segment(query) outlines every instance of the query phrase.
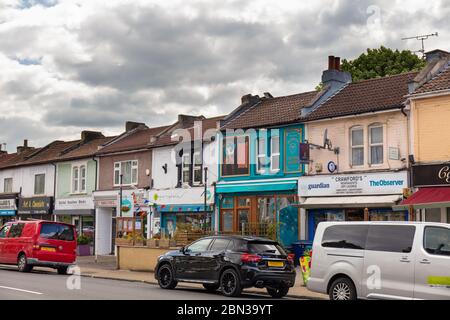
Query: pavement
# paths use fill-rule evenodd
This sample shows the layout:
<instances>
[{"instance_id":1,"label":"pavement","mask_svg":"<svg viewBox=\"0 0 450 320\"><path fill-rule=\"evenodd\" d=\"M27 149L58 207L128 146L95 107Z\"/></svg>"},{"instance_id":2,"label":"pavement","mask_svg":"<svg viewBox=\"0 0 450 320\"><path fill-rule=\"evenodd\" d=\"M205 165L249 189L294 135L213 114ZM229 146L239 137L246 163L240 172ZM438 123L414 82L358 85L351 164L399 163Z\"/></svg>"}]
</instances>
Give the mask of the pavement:
<instances>
[{"instance_id":1,"label":"pavement","mask_svg":"<svg viewBox=\"0 0 450 320\"><path fill-rule=\"evenodd\" d=\"M78 257L77 264L80 267L81 275L85 277L90 277L96 279L103 279L118 280L145 283L147 284L158 285L153 272L143 272L124 270L118 270L116 266L116 260L114 256L98 256L96 261L94 257L90 256L91 257ZM328 300L328 296L310 291L304 286L302 277L299 269L298 268L297 273L296 283L294 287L290 289L288 296L289 298L302 299ZM197 290L204 290L201 284L179 283L178 288ZM268 296L265 289L251 288L243 290L245 293Z\"/></svg>"}]
</instances>

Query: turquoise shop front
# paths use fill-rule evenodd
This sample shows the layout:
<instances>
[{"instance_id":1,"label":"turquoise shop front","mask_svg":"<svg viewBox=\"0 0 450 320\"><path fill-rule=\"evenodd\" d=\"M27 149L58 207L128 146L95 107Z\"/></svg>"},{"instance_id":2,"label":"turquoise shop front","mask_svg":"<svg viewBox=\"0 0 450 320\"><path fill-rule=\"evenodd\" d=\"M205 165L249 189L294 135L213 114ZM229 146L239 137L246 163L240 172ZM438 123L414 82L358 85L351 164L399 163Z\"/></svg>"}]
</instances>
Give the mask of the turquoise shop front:
<instances>
[{"instance_id":1,"label":"turquoise shop front","mask_svg":"<svg viewBox=\"0 0 450 320\"><path fill-rule=\"evenodd\" d=\"M172 205L157 205L156 210L158 216L159 214L161 221L161 228L166 235L173 237L178 223L186 223L191 224L195 228L204 229L206 223L207 228L214 224L213 217L213 205L207 205L205 210L204 204L190 204Z\"/></svg>"},{"instance_id":2,"label":"turquoise shop front","mask_svg":"<svg viewBox=\"0 0 450 320\"><path fill-rule=\"evenodd\" d=\"M216 187L216 203L218 207L218 229L220 233L227 234L237 234L267 236L271 233L276 233L277 240L285 246L289 246L293 243L299 240L299 209L295 206L298 202L297 188L298 182L297 178L284 178L282 179L253 180L226 182L219 182Z\"/></svg>"}]
</instances>

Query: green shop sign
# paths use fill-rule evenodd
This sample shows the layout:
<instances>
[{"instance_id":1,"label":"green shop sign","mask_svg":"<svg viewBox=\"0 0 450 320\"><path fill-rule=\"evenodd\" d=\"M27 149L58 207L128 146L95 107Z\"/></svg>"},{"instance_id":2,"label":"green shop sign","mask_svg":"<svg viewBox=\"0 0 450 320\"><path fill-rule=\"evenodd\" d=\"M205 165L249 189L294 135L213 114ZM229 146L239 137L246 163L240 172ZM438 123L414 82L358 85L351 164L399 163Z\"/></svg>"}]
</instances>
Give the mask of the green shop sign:
<instances>
[{"instance_id":1,"label":"green shop sign","mask_svg":"<svg viewBox=\"0 0 450 320\"><path fill-rule=\"evenodd\" d=\"M302 166L300 160L300 145L302 141L302 129L287 129L284 136L285 172L288 173L296 173L301 172Z\"/></svg>"}]
</instances>

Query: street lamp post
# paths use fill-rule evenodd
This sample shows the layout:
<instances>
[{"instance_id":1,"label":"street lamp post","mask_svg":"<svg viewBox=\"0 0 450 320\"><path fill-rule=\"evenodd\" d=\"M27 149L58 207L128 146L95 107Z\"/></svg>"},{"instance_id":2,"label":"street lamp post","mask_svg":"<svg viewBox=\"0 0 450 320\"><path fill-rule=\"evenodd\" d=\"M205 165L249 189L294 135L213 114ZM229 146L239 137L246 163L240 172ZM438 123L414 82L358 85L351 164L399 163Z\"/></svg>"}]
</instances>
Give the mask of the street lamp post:
<instances>
[{"instance_id":1,"label":"street lamp post","mask_svg":"<svg viewBox=\"0 0 450 320\"><path fill-rule=\"evenodd\" d=\"M206 166L204 169L204 201L205 219L205 232L207 229L208 212L207 209L207 189L208 173L208 169Z\"/></svg>"},{"instance_id":2,"label":"street lamp post","mask_svg":"<svg viewBox=\"0 0 450 320\"><path fill-rule=\"evenodd\" d=\"M120 182L119 191L119 217L122 217L122 207L123 191L122 184L123 178L123 174L120 174L120 178L119 176L120 181L119 184Z\"/></svg>"}]
</instances>

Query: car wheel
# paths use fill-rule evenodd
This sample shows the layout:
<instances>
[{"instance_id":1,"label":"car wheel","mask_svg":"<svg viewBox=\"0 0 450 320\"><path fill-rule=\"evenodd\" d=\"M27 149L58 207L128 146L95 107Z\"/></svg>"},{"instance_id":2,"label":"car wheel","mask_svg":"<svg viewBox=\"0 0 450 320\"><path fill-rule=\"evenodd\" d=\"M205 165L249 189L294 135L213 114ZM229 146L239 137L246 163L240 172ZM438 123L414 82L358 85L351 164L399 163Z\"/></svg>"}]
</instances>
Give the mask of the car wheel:
<instances>
[{"instance_id":1,"label":"car wheel","mask_svg":"<svg viewBox=\"0 0 450 320\"><path fill-rule=\"evenodd\" d=\"M209 292L214 292L218 290L219 289L219 285L215 284L203 284L203 287Z\"/></svg>"},{"instance_id":2,"label":"car wheel","mask_svg":"<svg viewBox=\"0 0 450 320\"><path fill-rule=\"evenodd\" d=\"M242 287L241 285L239 276L236 271L232 269L229 269L224 271L221 277L220 285L222 290L222 292L225 296L230 297L235 297L239 296L242 292Z\"/></svg>"},{"instance_id":3,"label":"car wheel","mask_svg":"<svg viewBox=\"0 0 450 320\"><path fill-rule=\"evenodd\" d=\"M57 273L60 275L67 275L68 271L68 267L58 267L57 269Z\"/></svg>"},{"instance_id":4,"label":"car wheel","mask_svg":"<svg viewBox=\"0 0 450 320\"><path fill-rule=\"evenodd\" d=\"M346 278L337 278L332 284L330 288L329 294L330 300L356 300L357 296L355 287L353 283L350 279Z\"/></svg>"},{"instance_id":5,"label":"car wheel","mask_svg":"<svg viewBox=\"0 0 450 320\"><path fill-rule=\"evenodd\" d=\"M177 286L177 282L174 279L173 272L171 266L166 264L166 265L161 266L158 271L158 283L161 288L166 289L173 289Z\"/></svg>"},{"instance_id":6,"label":"car wheel","mask_svg":"<svg viewBox=\"0 0 450 320\"><path fill-rule=\"evenodd\" d=\"M21 254L18 258L17 264L19 272L31 272L33 268L33 266L32 266L27 263L27 259L25 255L26 254Z\"/></svg>"},{"instance_id":7,"label":"car wheel","mask_svg":"<svg viewBox=\"0 0 450 320\"><path fill-rule=\"evenodd\" d=\"M267 292L274 298L281 298L286 296L289 291L289 287L285 286L280 286L282 287L274 288L267 288Z\"/></svg>"}]
</instances>

